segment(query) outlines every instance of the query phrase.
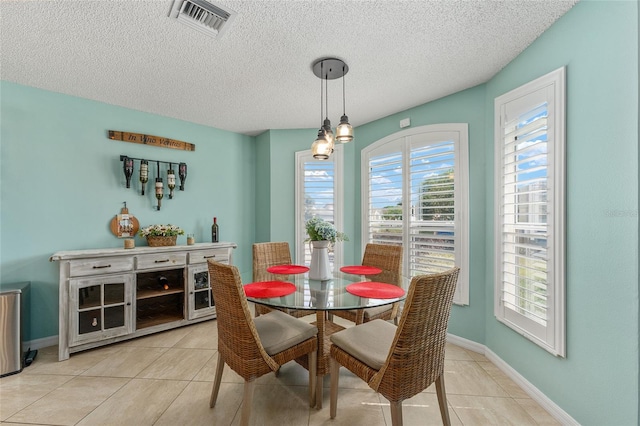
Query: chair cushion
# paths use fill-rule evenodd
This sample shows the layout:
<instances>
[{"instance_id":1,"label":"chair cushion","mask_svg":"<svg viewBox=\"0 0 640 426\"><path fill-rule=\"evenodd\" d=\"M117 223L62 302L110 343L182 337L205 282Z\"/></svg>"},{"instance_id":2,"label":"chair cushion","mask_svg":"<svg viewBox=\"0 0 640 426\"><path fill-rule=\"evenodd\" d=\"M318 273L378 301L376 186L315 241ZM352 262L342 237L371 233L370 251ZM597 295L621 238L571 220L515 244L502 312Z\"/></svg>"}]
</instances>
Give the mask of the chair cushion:
<instances>
[{"instance_id":1,"label":"chair cushion","mask_svg":"<svg viewBox=\"0 0 640 426\"><path fill-rule=\"evenodd\" d=\"M343 350L375 370L379 370L384 365L394 339L397 327L389 322L378 319L360 325L354 326L333 334L330 337L331 342Z\"/></svg>"},{"instance_id":2,"label":"chair cushion","mask_svg":"<svg viewBox=\"0 0 640 426\"><path fill-rule=\"evenodd\" d=\"M374 307L370 308L366 308L364 311L364 317L367 318L375 316L384 313L382 312L391 311L393 306L394 305L384 305L382 306Z\"/></svg>"},{"instance_id":3,"label":"chair cushion","mask_svg":"<svg viewBox=\"0 0 640 426\"><path fill-rule=\"evenodd\" d=\"M375 307L369 308L365 308L364 311L364 318L368 318L379 315L380 314L387 311L391 311L392 307L392 305L384 305L382 306ZM357 310L353 309L354 310L349 310L347 311L353 314L353 315L357 315Z\"/></svg>"},{"instance_id":4,"label":"chair cushion","mask_svg":"<svg viewBox=\"0 0 640 426\"><path fill-rule=\"evenodd\" d=\"M254 319L255 326L263 346L269 355L273 355L292 347L316 335L318 331L317 327L280 311L275 310L262 315Z\"/></svg>"}]
</instances>

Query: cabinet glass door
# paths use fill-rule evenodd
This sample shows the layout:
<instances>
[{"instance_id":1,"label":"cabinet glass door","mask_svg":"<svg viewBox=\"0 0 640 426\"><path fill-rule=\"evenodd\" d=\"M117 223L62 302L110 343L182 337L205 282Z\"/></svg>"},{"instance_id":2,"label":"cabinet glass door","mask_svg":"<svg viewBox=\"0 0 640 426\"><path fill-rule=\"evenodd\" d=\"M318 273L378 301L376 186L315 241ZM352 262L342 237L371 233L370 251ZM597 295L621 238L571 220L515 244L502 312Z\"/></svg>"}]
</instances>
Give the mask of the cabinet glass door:
<instances>
[{"instance_id":1,"label":"cabinet glass door","mask_svg":"<svg viewBox=\"0 0 640 426\"><path fill-rule=\"evenodd\" d=\"M97 277L79 280L70 280L71 303L70 308L70 328L69 332L71 344L78 344L126 334L132 332L131 322L132 309L131 304L132 276L128 274L101 278Z\"/></svg>"},{"instance_id":2,"label":"cabinet glass door","mask_svg":"<svg viewBox=\"0 0 640 426\"><path fill-rule=\"evenodd\" d=\"M192 319L211 315L215 313L215 303L213 299L210 284L207 263L195 265L189 267L189 303L188 309L189 319Z\"/></svg>"}]
</instances>

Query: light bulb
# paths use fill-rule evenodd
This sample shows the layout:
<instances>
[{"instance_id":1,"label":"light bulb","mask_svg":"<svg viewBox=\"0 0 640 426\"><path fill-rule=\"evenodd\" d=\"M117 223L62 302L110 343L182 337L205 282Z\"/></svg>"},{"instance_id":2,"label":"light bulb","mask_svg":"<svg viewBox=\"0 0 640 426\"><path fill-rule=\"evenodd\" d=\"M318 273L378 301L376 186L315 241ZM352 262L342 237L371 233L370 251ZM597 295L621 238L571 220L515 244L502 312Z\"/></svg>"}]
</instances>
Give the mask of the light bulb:
<instances>
[{"instance_id":1,"label":"light bulb","mask_svg":"<svg viewBox=\"0 0 640 426\"><path fill-rule=\"evenodd\" d=\"M332 147L329 143L326 138L324 129L320 129L318 133L318 137L313 143L311 148L312 152L314 158L320 160L327 160L331 153Z\"/></svg>"},{"instance_id":2,"label":"light bulb","mask_svg":"<svg viewBox=\"0 0 640 426\"><path fill-rule=\"evenodd\" d=\"M353 128L348 121L348 117L346 115L342 115L340 123L336 129L336 140L342 143L347 143L353 140L354 136L353 133Z\"/></svg>"}]
</instances>

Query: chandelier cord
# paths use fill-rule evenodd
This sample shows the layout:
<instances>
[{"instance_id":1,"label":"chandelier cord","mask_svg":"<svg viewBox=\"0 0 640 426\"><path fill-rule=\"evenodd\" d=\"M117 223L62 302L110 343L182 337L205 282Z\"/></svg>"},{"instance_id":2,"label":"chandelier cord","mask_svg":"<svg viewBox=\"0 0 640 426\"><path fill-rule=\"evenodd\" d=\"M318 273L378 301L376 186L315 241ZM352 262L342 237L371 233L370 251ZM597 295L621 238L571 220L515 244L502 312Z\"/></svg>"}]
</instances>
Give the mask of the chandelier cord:
<instances>
[{"instance_id":1,"label":"chandelier cord","mask_svg":"<svg viewBox=\"0 0 640 426\"><path fill-rule=\"evenodd\" d=\"M326 108L326 119L328 119L328 81L327 79L328 75L328 71L326 75L325 73L325 86L326 94L325 98Z\"/></svg>"},{"instance_id":2,"label":"chandelier cord","mask_svg":"<svg viewBox=\"0 0 640 426\"><path fill-rule=\"evenodd\" d=\"M345 71L345 67L343 64L343 71L342 75L343 85L343 115L346 115L346 111L345 94L345 75L346 75Z\"/></svg>"},{"instance_id":3,"label":"chandelier cord","mask_svg":"<svg viewBox=\"0 0 640 426\"><path fill-rule=\"evenodd\" d=\"M323 96L323 91L324 93L323 86L323 82L321 77L321 117L320 124L321 122L321 127L322 129L323 117L324 113ZM322 73L323 63L321 63L321 75Z\"/></svg>"}]
</instances>

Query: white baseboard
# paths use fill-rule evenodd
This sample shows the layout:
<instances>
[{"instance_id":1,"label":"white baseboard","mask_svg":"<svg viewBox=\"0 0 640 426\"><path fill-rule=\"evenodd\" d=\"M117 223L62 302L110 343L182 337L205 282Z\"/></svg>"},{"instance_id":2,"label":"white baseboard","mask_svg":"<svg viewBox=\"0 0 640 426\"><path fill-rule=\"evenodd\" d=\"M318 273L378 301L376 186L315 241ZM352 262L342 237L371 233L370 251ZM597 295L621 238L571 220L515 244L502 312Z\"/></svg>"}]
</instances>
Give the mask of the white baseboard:
<instances>
[{"instance_id":1,"label":"white baseboard","mask_svg":"<svg viewBox=\"0 0 640 426\"><path fill-rule=\"evenodd\" d=\"M560 423L564 425L579 426L579 423L554 402L527 380L519 373L492 351L484 345L451 334L447 334L447 342L454 344L468 350L482 354L519 386L535 401Z\"/></svg>"},{"instance_id":2,"label":"white baseboard","mask_svg":"<svg viewBox=\"0 0 640 426\"><path fill-rule=\"evenodd\" d=\"M470 340L453 335L448 333L447 336L447 342L451 343L474 352L484 354L486 349L485 345L480 344Z\"/></svg>"},{"instance_id":3,"label":"white baseboard","mask_svg":"<svg viewBox=\"0 0 640 426\"><path fill-rule=\"evenodd\" d=\"M22 346L23 351L31 350L35 350L51 346L54 346L58 344L58 335L50 336L47 337L24 342Z\"/></svg>"}]
</instances>

